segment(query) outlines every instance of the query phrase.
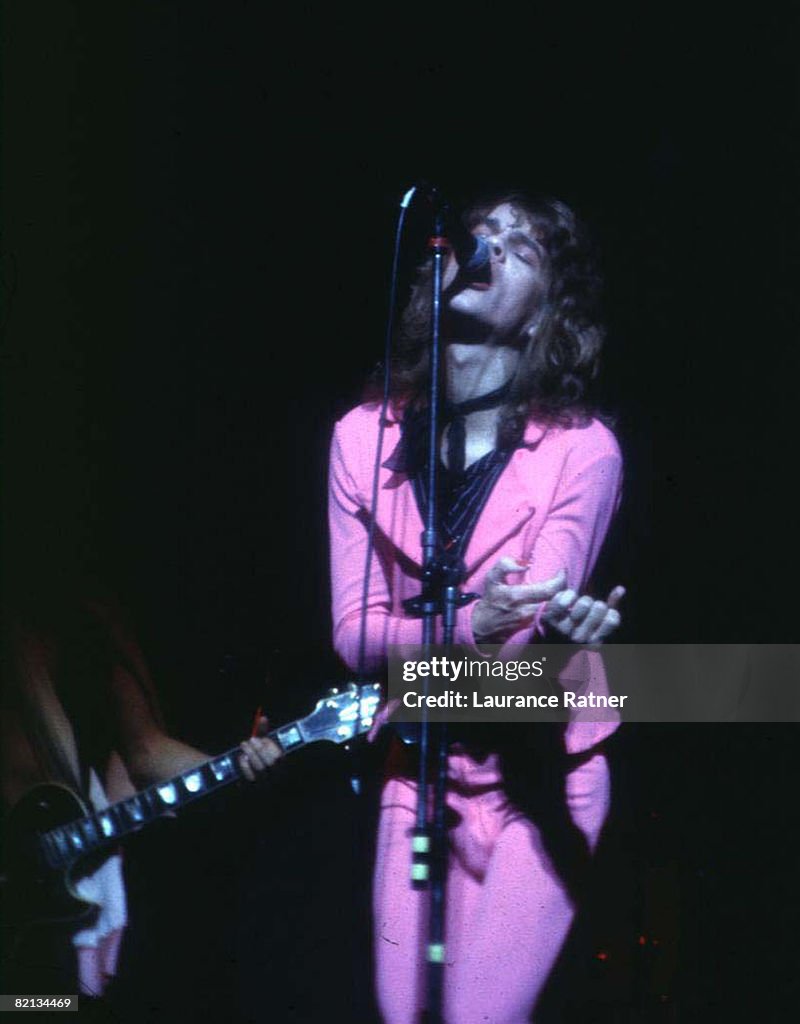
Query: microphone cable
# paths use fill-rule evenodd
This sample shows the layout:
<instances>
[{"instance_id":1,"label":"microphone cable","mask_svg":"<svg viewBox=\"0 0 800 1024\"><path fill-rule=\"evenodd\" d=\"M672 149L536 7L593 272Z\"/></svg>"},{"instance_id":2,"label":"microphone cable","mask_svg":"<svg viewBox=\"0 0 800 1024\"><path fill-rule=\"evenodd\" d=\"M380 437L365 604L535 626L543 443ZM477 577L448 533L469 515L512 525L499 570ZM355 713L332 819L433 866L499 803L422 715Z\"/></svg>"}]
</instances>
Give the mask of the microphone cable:
<instances>
[{"instance_id":1,"label":"microphone cable","mask_svg":"<svg viewBox=\"0 0 800 1024\"><path fill-rule=\"evenodd\" d=\"M374 554L377 506L379 498L379 482L386 423L390 398L391 369L401 246L407 211L418 190L418 186L412 186L403 196L397 221L390 278L390 288L384 348L383 394L380 412L376 454L373 468L368 531L362 592L357 670L357 680L359 684L366 682L366 645L370 574ZM360 774L357 769L351 775L351 786L355 794L359 796L361 789ZM359 690L356 736L361 733L362 704Z\"/></svg>"},{"instance_id":2,"label":"microphone cable","mask_svg":"<svg viewBox=\"0 0 800 1024\"><path fill-rule=\"evenodd\" d=\"M374 548L377 506L379 495L379 480L386 421L390 397L391 363L393 344L401 245L406 213L417 191L417 186L413 186L402 198L397 223L390 280L390 289L384 351L383 395L380 413L377 446L372 478L372 490L370 504L370 515L361 608L358 660L358 678L363 681L365 673L366 650L367 610L369 594L369 581Z\"/></svg>"}]
</instances>

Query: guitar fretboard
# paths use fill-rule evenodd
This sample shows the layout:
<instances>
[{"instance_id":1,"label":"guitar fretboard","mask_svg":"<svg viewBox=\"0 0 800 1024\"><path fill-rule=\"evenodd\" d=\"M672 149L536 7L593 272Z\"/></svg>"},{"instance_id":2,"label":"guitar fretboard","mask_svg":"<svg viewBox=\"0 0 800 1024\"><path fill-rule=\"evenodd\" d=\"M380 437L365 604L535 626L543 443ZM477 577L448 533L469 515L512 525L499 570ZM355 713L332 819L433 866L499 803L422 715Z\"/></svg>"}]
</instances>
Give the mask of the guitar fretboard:
<instances>
[{"instance_id":1,"label":"guitar fretboard","mask_svg":"<svg viewBox=\"0 0 800 1024\"><path fill-rule=\"evenodd\" d=\"M176 810L241 778L242 772L238 762L241 750L237 747L164 782L158 783L109 807L50 830L40 836L40 848L48 864L54 868L65 868L79 858L115 842L168 812ZM301 721L294 721L268 734L286 752L300 748L313 741L304 735Z\"/></svg>"}]
</instances>

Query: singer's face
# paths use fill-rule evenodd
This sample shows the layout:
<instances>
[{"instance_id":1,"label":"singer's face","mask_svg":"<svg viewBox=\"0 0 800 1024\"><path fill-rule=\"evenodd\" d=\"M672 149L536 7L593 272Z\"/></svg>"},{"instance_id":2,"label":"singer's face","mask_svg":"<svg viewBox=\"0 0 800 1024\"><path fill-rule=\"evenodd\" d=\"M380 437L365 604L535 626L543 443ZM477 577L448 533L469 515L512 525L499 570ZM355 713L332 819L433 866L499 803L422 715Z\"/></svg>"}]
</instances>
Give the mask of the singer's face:
<instances>
[{"instance_id":1,"label":"singer's face","mask_svg":"<svg viewBox=\"0 0 800 1024\"><path fill-rule=\"evenodd\" d=\"M513 343L522 338L540 306L546 291L545 253L525 212L506 202L494 208L474 229L474 233L486 237L491 250L490 283L466 283L459 278L453 257L448 265L444 285L451 290L448 301L453 341L465 336L471 340L493 340L497 342Z\"/></svg>"}]
</instances>

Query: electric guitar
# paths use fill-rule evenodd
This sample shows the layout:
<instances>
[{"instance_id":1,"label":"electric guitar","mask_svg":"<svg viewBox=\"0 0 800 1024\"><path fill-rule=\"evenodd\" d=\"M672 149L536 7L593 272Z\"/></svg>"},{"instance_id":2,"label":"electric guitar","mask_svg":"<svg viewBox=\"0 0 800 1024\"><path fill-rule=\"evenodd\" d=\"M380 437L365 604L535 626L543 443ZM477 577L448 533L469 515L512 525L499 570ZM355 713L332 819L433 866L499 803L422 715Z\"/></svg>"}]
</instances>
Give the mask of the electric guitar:
<instances>
[{"instance_id":1,"label":"electric guitar","mask_svg":"<svg viewBox=\"0 0 800 1024\"><path fill-rule=\"evenodd\" d=\"M30 926L91 922L99 910L97 905L81 898L75 889L76 879L87 872L87 864L114 847L123 839L159 818L242 778L237 747L166 781L151 786L100 811L92 812L74 791L61 783L35 786L15 805L6 823L6 879L3 928L12 947ZM380 698L380 686L376 683L361 685L351 683L341 690L333 689L320 699L311 714L268 733L286 754L321 740L344 744L370 729Z\"/></svg>"}]
</instances>

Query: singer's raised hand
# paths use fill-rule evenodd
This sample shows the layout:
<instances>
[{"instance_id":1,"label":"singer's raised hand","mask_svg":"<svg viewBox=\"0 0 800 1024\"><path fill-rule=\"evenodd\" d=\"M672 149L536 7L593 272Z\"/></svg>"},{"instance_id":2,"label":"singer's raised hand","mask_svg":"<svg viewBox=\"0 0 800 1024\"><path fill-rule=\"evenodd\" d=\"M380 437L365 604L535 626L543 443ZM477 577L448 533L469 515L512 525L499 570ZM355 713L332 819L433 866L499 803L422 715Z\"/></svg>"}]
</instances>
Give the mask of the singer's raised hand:
<instances>
[{"instance_id":1,"label":"singer's raised hand","mask_svg":"<svg viewBox=\"0 0 800 1024\"><path fill-rule=\"evenodd\" d=\"M552 579L540 583L524 584L508 584L507 575L524 572L528 565L505 555L490 569L485 578L483 595L473 608L472 627L477 643L502 643L517 631L534 622L536 613L542 602L550 600L563 590L566 583L566 574L563 569Z\"/></svg>"}]
</instances>

